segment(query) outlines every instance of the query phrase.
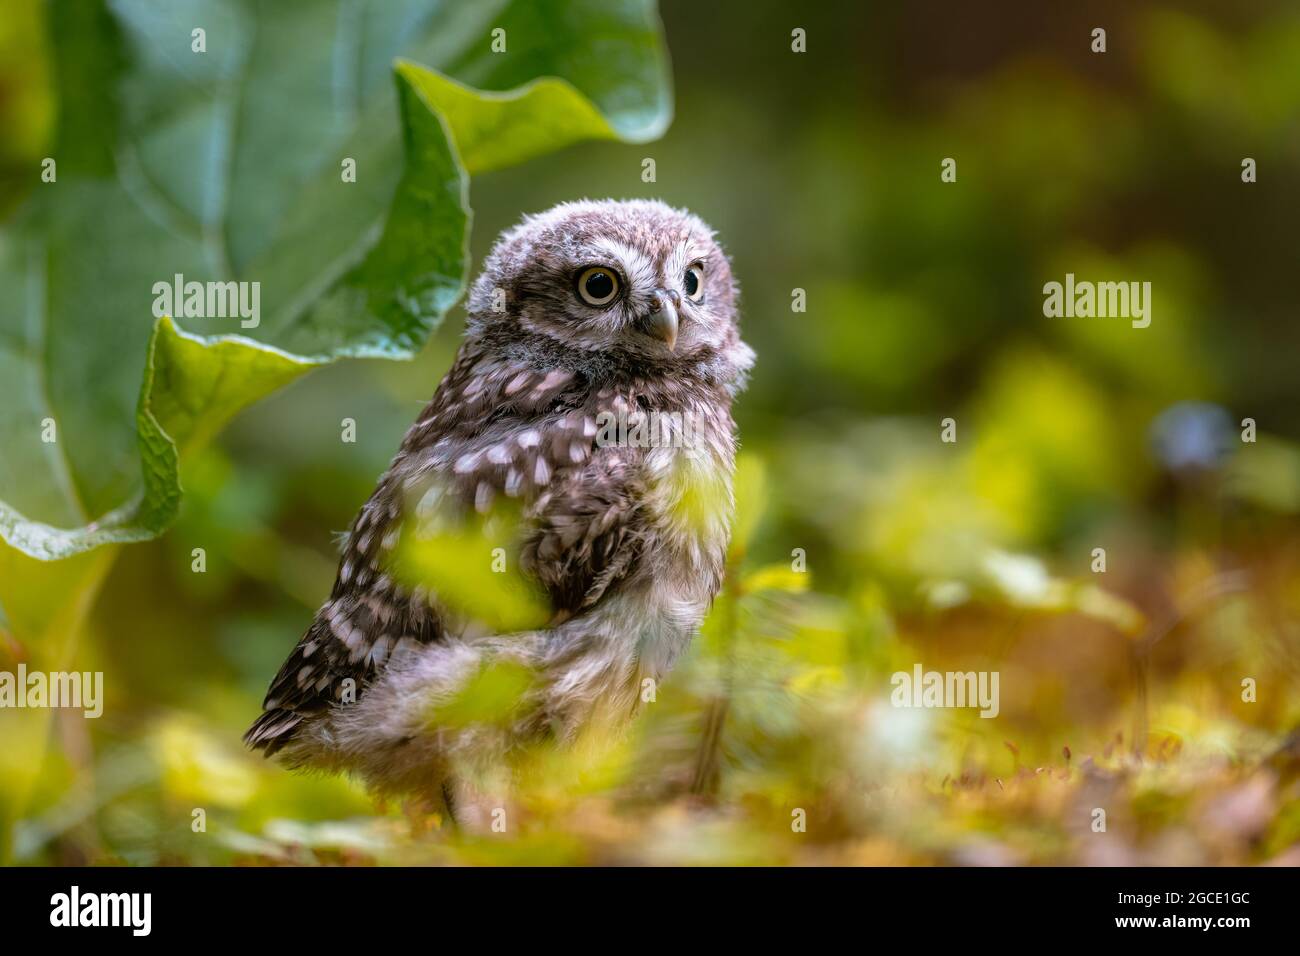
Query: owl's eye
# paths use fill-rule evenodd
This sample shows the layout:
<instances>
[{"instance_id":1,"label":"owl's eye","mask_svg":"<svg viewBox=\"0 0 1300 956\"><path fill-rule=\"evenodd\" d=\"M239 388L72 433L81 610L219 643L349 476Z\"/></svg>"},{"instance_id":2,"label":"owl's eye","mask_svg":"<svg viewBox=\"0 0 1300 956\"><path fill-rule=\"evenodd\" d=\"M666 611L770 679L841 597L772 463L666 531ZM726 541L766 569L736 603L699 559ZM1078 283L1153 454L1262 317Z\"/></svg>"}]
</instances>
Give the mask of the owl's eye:
<instances>
[{"instance_id":1,"label":"owl's eye","mask_svg":"<svg viewBox=\"0 0 1300 956\"><path fill-rule=\"evenodd\" d=\"M618 295L620 286L617 274L614 270L603 266L594 266L586 269L579 274L577 282L577 291L582 300L590 305L598 307L610 304Z\"/></svg>"},{"instance_id":2,"label":"owl's eye","mask_svg":"<svg viewBox=\"0 0 1300 956\"><path fill-rule=\"evenodd\" d=\"M684 288L687 295L691 300L698 301L703 297L704 266L702 262L697 262L689 266L684 277Z\"/></svg>"}]
</instances>

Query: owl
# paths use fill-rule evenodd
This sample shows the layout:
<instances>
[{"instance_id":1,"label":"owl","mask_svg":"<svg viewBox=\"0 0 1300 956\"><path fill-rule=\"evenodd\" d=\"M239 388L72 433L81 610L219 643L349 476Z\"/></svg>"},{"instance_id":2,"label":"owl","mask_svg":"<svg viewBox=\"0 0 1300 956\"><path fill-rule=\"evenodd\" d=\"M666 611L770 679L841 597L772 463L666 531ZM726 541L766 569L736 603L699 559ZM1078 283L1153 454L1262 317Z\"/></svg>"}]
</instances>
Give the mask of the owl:
<instances>
[{"instance_id":1,"label":"owl","mask_svg":"<svg viewBox=\"0 0 1300 956\"><path fill-rule=\"evenodd\" d=\"M479 811L486 781L510 752L535 740L570 744L591 727L619 727L634 717L648 682L661 679L688 645L721 585L733 511L732 478L737 440L731 409L756 356L739 337L736 284L726 255L700 218L656 201L568 202L526 219L500 236L470 290L465 337L450 368L348 530L334 589L268 688L262 713L244 737L249 746L296 766L357 774L377 794L428 797L458 820ZM458 528L508 514L512 561L540 601L539 619L513 629L480 620L452 599L455 581L414 578L401 564L405 546L440 529ZM439 715L488 668L509 665L530 675L506 721L442 720ZM442 555L464 568L490 560L484 549L464 545L465 554Z\"/></svg>"}]
</instances>

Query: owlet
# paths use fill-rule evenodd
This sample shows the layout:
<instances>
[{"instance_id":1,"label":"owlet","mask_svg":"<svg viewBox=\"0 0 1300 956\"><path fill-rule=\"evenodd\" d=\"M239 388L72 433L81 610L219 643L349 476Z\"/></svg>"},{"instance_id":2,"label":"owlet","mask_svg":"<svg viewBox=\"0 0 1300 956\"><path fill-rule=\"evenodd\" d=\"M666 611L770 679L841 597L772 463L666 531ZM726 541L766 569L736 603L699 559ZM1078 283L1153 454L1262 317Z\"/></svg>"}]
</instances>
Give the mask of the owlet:
<instances>
[{"instance_id":1,"label":"owlet","mask_svg":"<svg viewBox=\"0 0 1300 956\"><path fill-rule=\"evenodd\" d=\"M652 201L580 201L528 218L499 237L469 295L466 335L454 362L350 528L332 593L271 683L262 713L245 736L247 743L292 765L357 773L377 792L421 795L446 802L453 815L465 815L483 775L516 746L549 738L565 744L592 726L617 726L635 714L645 682L661 678L688 644L720 587L730 532L736 431L730 409L755 356L739 336L735 283L728 260L709 227L692 214ZM470 595L489 567L516 573L536 617L484 614ZM464 697L502 673L516 697L504 715L482 714Z\"/></svg>"}]
</instances>

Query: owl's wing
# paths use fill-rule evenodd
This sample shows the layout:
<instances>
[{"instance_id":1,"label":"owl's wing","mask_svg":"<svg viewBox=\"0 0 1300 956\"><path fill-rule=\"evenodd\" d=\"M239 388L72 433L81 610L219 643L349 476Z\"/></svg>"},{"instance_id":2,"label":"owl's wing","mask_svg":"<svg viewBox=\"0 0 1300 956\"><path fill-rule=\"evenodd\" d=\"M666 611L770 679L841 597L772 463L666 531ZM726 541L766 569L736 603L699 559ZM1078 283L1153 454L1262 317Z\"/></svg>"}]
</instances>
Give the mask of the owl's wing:
<instances>
[{"instance_id":1,"label":"owl's wing","mask_svg":"<svg viewBox=\"0 0 1300 956\"><path fill-rule=\"evenodd\" d=\"M349 696L357 700L403 643L429 644L444 637L446 617L435 596L402 586L387 571L409 503L433 482L442 491L440 508L489 512L498 496L519 499L533 528L524 545L523 568L545 588L559 617L588 607L636 562L640 546L635 462L625 449L596 447L596 408L587 401L624 402L618 395L589 396L569 372L541 372L465 349L404 441L402 449L353 523L332 594L270 685L263 713L244 737L249 746L273 754L292 740L302 722Z\"/></svg>"},{"instance_id":2,"label":"owl's wing","mask_svg":"<svg viewBox=\"0 0 1300 956\"><path fill-rule=\"evenodd\" d=\"M435 603L417 599L389 576L385 567L398 537L403 516L405 480L413 459L430 444L450 439L469 418L451 414L466 403L465 392L471 391L481 356L463 348L418 421L409 429L398 454L349 529L333 591L268 687L262 713L244 736L246 744L271 756L292 741L303 722L343 700L357 700L395 652L406 640L427 645L443 635L442 615Z\"/></svg>"},{"instance_id":3,"label":"owl's wing","mask_svg":"<svg viewBox=\"0 0 1300 956\"><path fill-rule=\"evenodd\" d=\"M289 742L302 721L337 702L359 699L371 681L382 671L392 653L408 641L426 645L439 639L444 632L439 609L433 603L413 601L399 590L380 583L367 589L342 593L337 585L331 599L323 606L270 685L264 703L264 711L245 736L245 741L255 749L264 749L269 756Z\"/></svg>"}]
</instances>

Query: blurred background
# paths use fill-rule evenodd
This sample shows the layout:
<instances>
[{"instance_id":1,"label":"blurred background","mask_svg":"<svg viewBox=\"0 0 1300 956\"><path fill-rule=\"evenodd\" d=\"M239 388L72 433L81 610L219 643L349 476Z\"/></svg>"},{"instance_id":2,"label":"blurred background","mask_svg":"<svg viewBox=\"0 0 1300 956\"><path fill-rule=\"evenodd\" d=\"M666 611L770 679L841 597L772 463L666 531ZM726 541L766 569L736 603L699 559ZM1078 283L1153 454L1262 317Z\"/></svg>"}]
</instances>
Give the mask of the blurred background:
<instances>
[{"instance_id":1,"label":"blurred background","mask_svg":"<svg viewBox=\"0 0 1300 956\"><path fill-rule=\"evenodd\" d=\"M741 281L745 337L759 355L752 383L735 408L743 441L738 529L726 591L693 649L625 740L599 754L541 756L510 837L459 837L372 801L348 780L294 776L243 751L239 740L275 671L331 588L336 542L452 359L464 317L456 310L413 363L349 361L321 370L244 412L216 443L187 463L182 518L161 540L123 549L99 592L77 667L113 670L102 720L58 719L10 852L13 863L1212 863L1300 863L1300 541L1300 439L1295 221L1300 195L1300 13L1289 3L1091 4L1088 11L1018 0L987 14L952 3L782 5L662 0L677 111L666 137L649 145L584 144L472 182L476 264L500 230L559 201L583 197L657 197L694 210L717 229ZM0 20L0 156L6 205L46 134L42 54L23 15ZM891 708L889 675L921 663L928 670L998 670L1001 714ZM1152 323L1042 316L1042 285L1069 272L1082 279L1151 281ZM207 549L207 573L190 573L192 547ZM807 54L790 53L792 28L807 30ZM1107 53L1090 52L1093 27L1107 28ZM357 443L340 442L341 419L356 419ZM943 158L957 159L956 183L939 181ZM1257 160L1258 183L1241 182L1243 158ZM657 182L641 182L642 158L656 159ZM956 420L957 442L940 442L942 419ZM207 832L191 830L193 808L206 809ZM1107 832L1092 832L1095 807L1107 809ZM1242 419L1257 422L1257 442L1242 442ZM793 289L806 290L806 312L791 311Z\"/></svg>"}]
</instances>

